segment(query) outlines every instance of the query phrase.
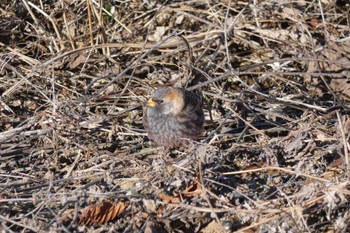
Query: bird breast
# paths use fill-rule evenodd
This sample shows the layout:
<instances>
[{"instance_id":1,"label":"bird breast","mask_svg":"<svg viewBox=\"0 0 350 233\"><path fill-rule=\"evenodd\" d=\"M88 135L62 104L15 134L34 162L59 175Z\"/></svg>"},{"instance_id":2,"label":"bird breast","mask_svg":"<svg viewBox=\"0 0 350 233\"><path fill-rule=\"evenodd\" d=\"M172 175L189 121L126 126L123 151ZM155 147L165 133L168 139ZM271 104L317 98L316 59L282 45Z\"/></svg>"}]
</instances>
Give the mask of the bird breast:
<instances>
[{"instance_id":1,"label":"bird breast","mask_svg":"<svg viewBox=\"0 0 350 233\"><path fill-rule=\"evenodd\" d=\"M185 115L181 114L176 115L166 114L154 116L154 109L147 109L147 117L145 127L148 134L151 139L160 144L171 146L178 146L182 145L186 143L186 139L196 139L203 131L203 125L204 117L198 116L194 113L190 113Z\"/></svg>"}]
</instances>

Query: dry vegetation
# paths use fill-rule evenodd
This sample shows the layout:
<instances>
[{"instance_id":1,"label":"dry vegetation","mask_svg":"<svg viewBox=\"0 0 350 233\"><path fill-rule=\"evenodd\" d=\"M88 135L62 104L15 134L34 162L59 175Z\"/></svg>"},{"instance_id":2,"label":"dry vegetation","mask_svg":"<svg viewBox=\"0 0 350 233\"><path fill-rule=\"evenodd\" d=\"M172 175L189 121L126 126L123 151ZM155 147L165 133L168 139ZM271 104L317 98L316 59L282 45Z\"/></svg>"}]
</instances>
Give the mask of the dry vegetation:
<instances>
[{"instance_id":1,"label":"dry vegetation","mask_svg":"<svg viewBox=\"0 0 350 233\"><path fill-rule=\"evenodd\" d=\"M350 232L350 211L349 151L350 125L350 23L349 0L336 0L207 1L103 0L15 1L1 0L0 8L0 228L6 232L72 231L79 232L225 232ZM181 86L202 93L205 99L206 135L189 147L168 150L151 143L144 133L142 122L142 104L156 88L165 85Z\"/></svg>"}]
</instances>

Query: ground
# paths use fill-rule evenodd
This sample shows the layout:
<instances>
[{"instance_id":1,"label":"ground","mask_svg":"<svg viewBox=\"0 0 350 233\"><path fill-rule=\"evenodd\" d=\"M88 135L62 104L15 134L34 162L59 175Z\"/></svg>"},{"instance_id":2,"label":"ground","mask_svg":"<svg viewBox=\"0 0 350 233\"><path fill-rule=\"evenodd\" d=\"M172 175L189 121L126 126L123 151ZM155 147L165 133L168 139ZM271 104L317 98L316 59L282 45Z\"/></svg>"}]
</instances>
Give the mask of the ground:
<instances>
[{"instance_id":1,"label":"ground","mask_svg":"<svg viewBox=\"0 0 350 233\"><path fill-rule=\"evenodd\" d=\"M3 0L0 4L0 227L4 232L201 232L350 232L350 210L350 149L350 9L348 0L292 1L228 1L142 1L138 0L122 1L105 0L13 1ZM205 134L198 140L183 148L165 148L149 140L142 125L143 105L155 89L164 86L183 87L203 95L205 118Z\"/></svg>"}]
</instances>

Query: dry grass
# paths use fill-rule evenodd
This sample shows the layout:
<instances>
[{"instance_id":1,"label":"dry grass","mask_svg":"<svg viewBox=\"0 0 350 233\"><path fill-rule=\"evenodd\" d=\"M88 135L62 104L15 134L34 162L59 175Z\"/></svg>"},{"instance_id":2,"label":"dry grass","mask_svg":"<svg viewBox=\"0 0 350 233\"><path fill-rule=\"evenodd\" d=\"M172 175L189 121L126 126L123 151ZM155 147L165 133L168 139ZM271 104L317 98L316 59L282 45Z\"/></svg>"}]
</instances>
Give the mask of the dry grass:
<instances>
[{"instance_id":1,"label":"dry grass","mask_svg":"<svg viewBox=\"0 0 350 233\"><path fill-rule=\"evenodd\" d=\"M82 232L201 232L349 232L350 212L349 150L350 146L350 22L349 1L226 1L81 1L5 1L0 2L0 224L0 228L7 232L71 231ZM145 135L142 124L142 104L155 88L164 85L175 85L202 92L206 100L206 136L189 148L166 150L150 142ZM94 225L78 224L78 216L82 208L105 201L126 203L127 207L115 220Z\"/></svg>"}]
</instances>

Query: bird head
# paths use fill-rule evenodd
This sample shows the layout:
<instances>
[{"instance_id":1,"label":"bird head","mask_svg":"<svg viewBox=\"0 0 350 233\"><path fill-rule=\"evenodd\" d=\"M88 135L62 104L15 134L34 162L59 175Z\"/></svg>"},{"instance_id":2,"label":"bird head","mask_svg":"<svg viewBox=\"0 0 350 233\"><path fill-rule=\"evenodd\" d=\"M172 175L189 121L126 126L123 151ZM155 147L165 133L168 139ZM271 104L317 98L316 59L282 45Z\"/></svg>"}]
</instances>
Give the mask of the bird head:
<instances>
[{"instance_id":1,"label":"bird head","mask_svg":"<svg viewBox=\"0 0 350 233\"><path fill-rule=\"evenodd\" d=\"M176 115L181 112L184 107L185 104L184 99L184 95L181 90L182 89L171 87L164 87L156 90L146 104L147 108L155 110L158 114L169 114Z\"/></svg>"}]
</instances>

